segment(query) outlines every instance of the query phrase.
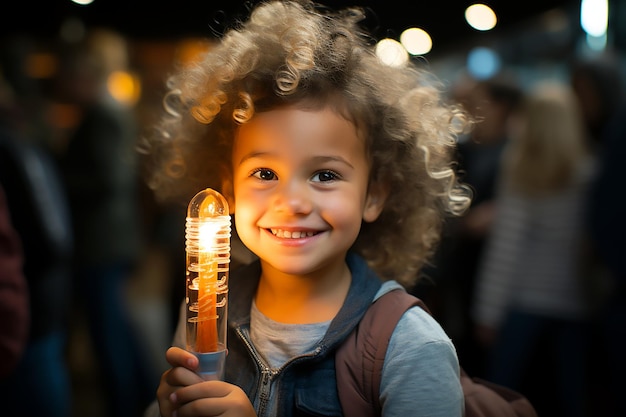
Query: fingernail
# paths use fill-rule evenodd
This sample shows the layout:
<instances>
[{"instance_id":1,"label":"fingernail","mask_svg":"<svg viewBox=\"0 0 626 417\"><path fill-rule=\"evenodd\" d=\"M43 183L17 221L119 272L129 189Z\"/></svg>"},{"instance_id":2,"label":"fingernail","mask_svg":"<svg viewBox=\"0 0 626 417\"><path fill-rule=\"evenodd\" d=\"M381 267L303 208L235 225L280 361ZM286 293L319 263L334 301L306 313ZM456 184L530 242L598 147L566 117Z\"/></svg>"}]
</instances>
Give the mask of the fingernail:
<instances>
[{"instance_id":1,"label":"fingernail","mask_svg":"<svg viewBox=\"0 0 626 417\"><path fill-rule=\"evenodd\" d=\"M169 398L172 403L176 403L177 402L177 398L176 393L172 393L169 397Z\"/></svg>"},{"instance_id":2,"label":"fingernail","mask_svg":"<svg viewBox=\"0 0 626 417\"><path fill-rule=\"evenodd\" d=\"M194 358L189 358L187 361L189 370L190 369L195 369L195 368L197 365L197 360L194 356Z\"/></svg>"}]
</instances>

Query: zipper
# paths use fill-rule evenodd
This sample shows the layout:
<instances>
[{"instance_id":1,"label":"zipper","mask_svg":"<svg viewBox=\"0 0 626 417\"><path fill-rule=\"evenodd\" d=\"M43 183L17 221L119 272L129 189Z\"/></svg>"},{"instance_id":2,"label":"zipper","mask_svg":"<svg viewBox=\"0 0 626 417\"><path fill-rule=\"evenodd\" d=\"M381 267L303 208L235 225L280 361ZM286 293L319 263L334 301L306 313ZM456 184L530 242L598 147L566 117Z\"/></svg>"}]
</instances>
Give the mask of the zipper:
<instances>
[{"instance_id":1,"label":"zipper","mask_svg":"<svg viewBox=\"0 0 626 417\"><path fill-rule=\"evenodd\" d=\"M267 414L267 407L270 399L271 389L271 382L275 374L272 370L267 367L264 367L261 372L262 375L259 388L259 392L258 399L259 397L258 417L261 417Z\"/></svg>"},{"instance_id":2,"label":"zipper","mask_svg":"<svg viewBox=\"0 0 626 417\"><path fill-rule=\"evenodd\" d=\"M258 417L262 417L266 415L267 409L271 394L271 381L288 366L294 363L320 354L322 350L321 346L316 347L314 351L308 354L298 356L288 361L279 368L275 370L272 370L259 355L254 347L245 336L240 327L236 327L236 331L239 337L243 342L248 350L251 354L254 360L259 367L261 374L261 378L257 386L257 396L258 400L257 415Z\"/></svg>"},{"instance_id":3,"label":"zipper","mask_svg":"<svg viewBox=\"0 0 626 417\"><path fill-rule=\"evenodd\" d=\"M267 365L257 352L256 350L242 332L240 326L236 330L239 337L243 342L257 364L260 368L261 374L261 379L257 385L257 394L258 402L257 413L258 417L261 417L265 415L271 392L271 382L274 376L278 371L274 372Z\"/></svg>"}]
</instances>

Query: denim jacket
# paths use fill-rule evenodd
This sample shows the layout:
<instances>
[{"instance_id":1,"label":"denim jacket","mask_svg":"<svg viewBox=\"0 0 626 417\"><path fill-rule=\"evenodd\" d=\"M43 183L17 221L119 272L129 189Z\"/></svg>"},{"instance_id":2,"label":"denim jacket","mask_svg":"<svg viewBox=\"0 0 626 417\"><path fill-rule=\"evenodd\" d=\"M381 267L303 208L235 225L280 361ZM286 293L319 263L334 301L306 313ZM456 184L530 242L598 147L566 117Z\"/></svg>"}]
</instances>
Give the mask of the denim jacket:
<instances>
[{"instance_id":1,"label":"denim jacket","mask_svg":"<svg viewBox=\"0 0 626 417\"><path fill-rule=\"evenodd\" d=\"M381 281L373 271L367 267L365 261L355 254L348 254L347 262L352 274L352 280L346 300L323 338L312 351L295 358L287 363L277 371L270 370L256 351L250 340L250 309L260 276L260 265L257 261L232 274L229 284L228 354L226 362L226 381L240 386L248 395L257 410L259 416L265 416L270 384L273 380L278 397L278 408L280 417L329 416L343 416L337 392L335 370L335 350L358 323L369 306L381 285Z\"/></svg>"}]
</instances>

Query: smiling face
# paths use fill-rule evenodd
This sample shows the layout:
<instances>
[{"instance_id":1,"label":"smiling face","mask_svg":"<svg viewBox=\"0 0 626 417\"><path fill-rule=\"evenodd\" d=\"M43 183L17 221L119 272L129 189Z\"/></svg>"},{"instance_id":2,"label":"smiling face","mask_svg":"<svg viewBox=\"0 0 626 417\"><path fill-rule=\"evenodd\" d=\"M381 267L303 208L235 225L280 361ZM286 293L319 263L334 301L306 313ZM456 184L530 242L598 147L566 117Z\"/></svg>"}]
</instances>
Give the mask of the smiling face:
<instances>
[{"instance_id":1,"label":"smiling face","mask_svg":"<svg viewBox=\"0 0 626 417\"><path fill-rule=\"evenodd\" d=\"M243 243L258 256L265 265L289 275L309 275L344 266L346 253L358 236L362 221L374 222L382 209L383 197L368 193L369 168L363 139L357 136L355 125L328 109L310 110L288 107L257 114L252 120L240 127L235 138L232 162L236 228Z\"/></svg>"}]
</instances>

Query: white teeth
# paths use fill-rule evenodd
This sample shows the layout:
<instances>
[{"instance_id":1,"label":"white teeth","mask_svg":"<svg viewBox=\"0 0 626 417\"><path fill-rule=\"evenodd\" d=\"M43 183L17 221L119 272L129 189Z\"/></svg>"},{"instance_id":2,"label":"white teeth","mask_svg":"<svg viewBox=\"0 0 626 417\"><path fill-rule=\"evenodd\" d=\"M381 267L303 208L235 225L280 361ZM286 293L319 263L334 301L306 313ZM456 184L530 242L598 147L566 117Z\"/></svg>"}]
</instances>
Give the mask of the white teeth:
<instances>
[{"instance_id":1,"label":"white teeth","mask_svg":"<svg viewBox=\"0 0 626 417\"><path fill-rule=\"evenodd\" d=\"M296 239L306 237L310 237L314 235L315 233L311 231L290 231L279 229L271 229L271 232L276 236L281 238L292 239Z\"/></svg>"}]
</instances>

